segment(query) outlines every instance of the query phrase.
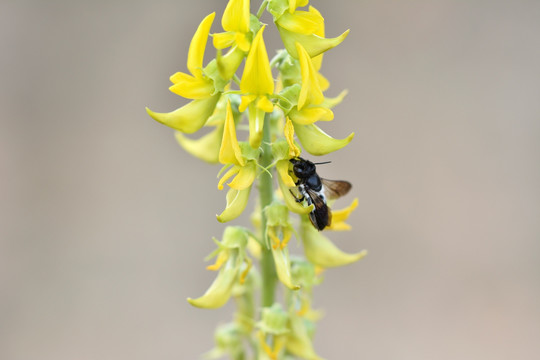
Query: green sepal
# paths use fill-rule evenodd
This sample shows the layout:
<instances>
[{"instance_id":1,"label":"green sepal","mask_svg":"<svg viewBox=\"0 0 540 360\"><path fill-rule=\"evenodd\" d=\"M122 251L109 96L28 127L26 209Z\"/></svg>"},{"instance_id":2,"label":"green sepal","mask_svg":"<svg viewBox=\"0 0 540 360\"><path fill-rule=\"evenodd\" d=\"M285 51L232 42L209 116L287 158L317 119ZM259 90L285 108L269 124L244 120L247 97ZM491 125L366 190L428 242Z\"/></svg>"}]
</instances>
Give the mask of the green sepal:
<instances>
[{"instance_id":1,"label":"green sepal","mask_svg":"<svg viewBox=\"0 0 540 360\"><path fill-rule=\"evenodd\" d=\"M226 80L221 76L218 61L214 59L208 63L208 64L203 70L204 75L213 80L215 89L213 95L224 92L225 91L225 87L229 84L230 80Z\"/></svg>"},{"instance_id":2,"label":"green sepal","mask_svg":"<svg viewBox=\"0 0 540 360\"><path fill-rule=\"evenodd\" d=\"M279 93L280 97L277 104L284 112L286 115L290 111L297 106L301 87L297 82L296 84L289 86L285 88Z\"/></svg>"},{"instance_id":3,"label":"green sepal","mask_svg":"<svg viewBox=\"0 0 540 360\"><path fill-rule=\"evenodd\" d=\"M274 17L274 21L275 21L286 11L288 11L289 7L289 1L287 0L269 0L267 7L267 11Z\"/></svg>"}]
</instances>

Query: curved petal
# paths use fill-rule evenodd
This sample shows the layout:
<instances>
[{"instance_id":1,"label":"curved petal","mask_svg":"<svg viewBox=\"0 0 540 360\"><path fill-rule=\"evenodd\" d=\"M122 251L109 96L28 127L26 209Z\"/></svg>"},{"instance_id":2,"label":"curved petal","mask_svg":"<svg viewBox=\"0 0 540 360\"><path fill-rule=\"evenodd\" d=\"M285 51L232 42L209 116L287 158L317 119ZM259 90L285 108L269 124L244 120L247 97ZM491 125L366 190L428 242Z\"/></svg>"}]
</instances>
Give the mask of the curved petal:
<instances>
[{"instance_id":1,"label":"curved petal","mask_svg":"<svg viewBox=\"0 0 540 360\"><path fill-rule=\"evenodd\" d=\"M326 107L331 109L332 108L341 103L344 98L348 93L348 90L344 89L338 96L331 98L325 98L325 99L321 105L322 106Z\"/></svg>"},{"instance_id":2,"label":"curved petal","mask_svg":"<svg viewBox=\"0 0 540 360\"><path fill-rule=\"evenodd\" d=\"M295 11L294 13L286 12L278 19L277 23L284 28L292 32L299 33L307 35L317 33L324 24L324 18L317 12L311 10L311 7L309 11Z\"/></svg>"},{"instance_id":3,"label":"curved petal","mask_svg":"<svg viewBox=\"0 0 540 360\"><path fill-rule=\"evenodd\" d=\"M226 197L227 203L226 209L219 215L217 215L217 220L222 223L227 222L236 218L241 215L247 204L251 187L243 190L230 189L228 192Z\"/></svg>"},{"instance_id":4,"label":"curved petal","mask_svg":"<svg viewBox=\"0 0 540 360\"><path fill-rule=\"evenodd\" d=\"M221 94L217 94L213 96L205 99L194 100L182 107L174 111L167 113L156 113L147 108L145 109L149 115L157 121L167 126L185 133L193 133L202 128L213 112Z\"/></svg>"},{"instance_id":5,"label":"curved petal","mask_svg":"<svg viewBox=\"0 0 540 360\"><path fill-rule=\"evenodd\" d=\"M353 254L345 253L334 245L331 241L315 228L305 219L301 224L301 236L304 247L304 251L307 259L314 264L324 268L328 268L346 265L359 260L367 254L366 250Z\"/></svg>"},{"instance_id":6,"label":"curved petal","mask_svg":"<svg viewBox=\"0 0 540 360\"><path fill-rule=\"evenodd\" d=\"M301 152L299 148L296 145L294 141L294 128L291 119L287 117L286 124L285 122L284 129L284 134L287 142L289 146L289 157L291 158L295 158L299 156L300 156Z\"/></svg>"},{"instance_id":7,"label":"curved petal","mask_svg":"<svg viewBox=\"0 0 540 360\"><path fill-rule=\"evenodd\" d=\"M249 32L250 12L250 0L230 0L227 5L222 18L222 26L226 31L230 31L241 32L245 33Z\"/></svg>"},{"instance_id":8,"label":"curved petal","mask_svg":"<svg viewBox=\"0 0 540 360\"><path fill-rule=\"evenodd\" d=\"M298 202L297 202L295 197L290 193L290 188L285 185L281 179L281 177L278 178L278 183L286 205L294 213L307 215L314 209L314 205L305 206Z\"/></svg>"},{"instance_id":9,"label":"curved petal","mask_svg":"<svg viewBox=\"0 0 540 360\"><path fill-rule=\"evenodd\" d=\"M344 139L334 139L314 124L308 125L301 125L293 123L297 137L305 150L311 154L317 156L325 155L338 150L348 145L354 136L354 132Z\"/></svg>"},{"instance_id":10,"label":"curved petal","mask_svg":"<svg viewBox=\"0 0 540 360\"><path fill-rule=\"evenodd\" d=\"M217 33L213 34L213 46L217 49L223 49L229 47L234 44L235 37L235 33L233 32L223 32L221 33Z\"/></svg>"},{"instance_id":11,"label":"curved petal","mask_svg":"<svg viewBox=\"0 0 540 360\"><path fill-rule=\"evenodd\" d=\"M238 173L232 181L228 185L232 188L238 190L242 190L252 185L256 177L257 171L256 165L255 161L249 161L246 166L242 167Z\"/></svg>"},{"instance_id":12,"label":"curved petal","mask_svg":"<svg viewBox=\"0 0 540 360\"><path fill-rule=\"evenodd\" d=\"M296 187L295 183L292 178L288 173L289 169L289 164L290 164L289 160L285 159L283 160L279 160L276 164L276 169L281 180L287 187Z\"/></svg>"},{"instance_id":13,"label":"curved petal","mask_svg":"<svg viewBox=\"0 0 540 360\"><path fill-rule=\"evenodd\" d=\"M296 49L298 53L301 72L302 84L298 100L298 109L301 110L306 105L311 105L309 104L318 105L324 101L324 96L320 87L318 80L317 72L312 64L311 57L300 43L296 43Z\"/></svg>"},{"instance_id":14,"label":"curved petal","mask_svg":"<svg viewBox=\"0 0 540 360\"><path fill-rule=\"evenodd\" d=\"M296 107L291 110L288 115L295 123L302 125L307 125L312 124L317 121L329 121L333 120L334 116L333 112L329 109L324 107L314 106L308 106L310 107L305 107L301 110L298 110Z\"/></svg>"},{"instance_id":15,"label":"curved petal","mask_svg":"<svg viewBox=\"0 0 540 360\"><path fill-rule=\"evenodd\" d=\"M235 165L224 174L221 178L218 183L218 189L221 190L223 189L223 186L226 181L232 177L238 174L241 168L240 166Z\"/></svg>"},{"instance_id":16,"label":"curved petal","mask_svg":"<svg viewBox=\"0 0 540 360\"><path fill-rule=\"evenodd\" d=\"M209 163L217 163L219 160L219 152L223 131L223 126L219 126L214 130L198 139L191 139L187 137L180 132L176 132L175 136L179 144L190 154L200 159Z\"/></svg>"},{"instance_id":17,"label":"curved petal","mask_svg":"<svg viewBox=\"0 0 540 360\"><path fill-rule=\"evenodd\" d=\"M287 338L286 347L289 352L303 359L312 360L324 360L318 356L313 348L312 342L311 340L303 318L295 315L290 315L290 323L291 331Z\"/></svg>"},{"instance_id":18,"label":"curved petal","mask_svg":"<svg viewBox=\"0 0 540 360\"><path fill-rule=\"evenodd\" d=\"M291 290L296 290L301 289L299 285L292 282L291 272L290 265L289 253L287 248L282 249L279 247L275 249L271 247L275 265L277 275L280 281Z\"/></svg>"},{"instance_id":19,"label":"curved petal","mask_svg":"<svg viewBox=\"0 0 540 360\"><path fill-rule=\"evenodd\" d=\"M244 166L245 162L239 145L237 139L235 125L231 105L229 100L227 106L224 130L221 146L219 154L219 161L223 164L234 164Z\"/></svg>"},{"instance_id":20,"label":"curved petal","mask_svg":"<svg viewBox=\"0 0 540 360\"><path fill-rule=\"evenodd\" d=\"M263 38L264 26L263 26L256 35L246 60L245 66L240 85L240 90L245 94L254 94L261 95L272 94L274 90L274 83L267 53Z\"/></svg>"},{"instance_id":21,"label":"curved petal","mask_svg":"<svg viewBox=\"0 0 540 360\"><path fill-rule=\"evenodd\" d=\"M196 299L187 298L187 299L190 304L197 307L211 309L218 308L224 305L229 299L231 295L233 287L236 282L239 270L239 268L234 266L232 267L227 264L218 274L211 286L207 290L204 295Z\"/></svg>"},{"instance_id":22,"label":"curved petal","mask_svg":"<svg viewBox=\"0 0 540 360\"><path fill-rule=\"evenodd\" d=\"M263 136L263 131L265 112L257 108L253 103L249 107L249 142L251 147L255 149L261 145Z\"/></svg>"},{"instance_id":23,"label":"curved petal","mask_svg":"<svg viewBox=\"0 0 540 360\"><path fill-rule=\"evenodd\" d=\"M347 37L349 30L346 31L336 38L326 38L315 35L306 35L292 32L278 25L277 26L286 49L292 57L298 59L298 53L296 49L296 42L301 43L311 57L314 57L327 51L338 45Z\"/></svg>"},{"instance_id":24,"label":"curved petal","mask_svg":"<svg viewBox=\"0 0 540 360\"><path fill-rule=\"evenodd\" d=\"M205 17L200 24L193 37L189 47L187 65L188 70L196 77L201 78L202 74L203 60L207 41L211 26L215 17L215 12Z\"/></svg>"},{"instance_id":25,"label":"curved petal","mask_svg":"<svg viewBox=\"0 0 540 360\"><path fill-rule=\"evenodd\" d=\"M210 97L214 92L214 84L210 79L193 77L189 75L182 73L177 73L172 75L170 79L174 84L168 88L170 91L180 96L190 99L202 99Z\"/></svg>"}]
</instances>

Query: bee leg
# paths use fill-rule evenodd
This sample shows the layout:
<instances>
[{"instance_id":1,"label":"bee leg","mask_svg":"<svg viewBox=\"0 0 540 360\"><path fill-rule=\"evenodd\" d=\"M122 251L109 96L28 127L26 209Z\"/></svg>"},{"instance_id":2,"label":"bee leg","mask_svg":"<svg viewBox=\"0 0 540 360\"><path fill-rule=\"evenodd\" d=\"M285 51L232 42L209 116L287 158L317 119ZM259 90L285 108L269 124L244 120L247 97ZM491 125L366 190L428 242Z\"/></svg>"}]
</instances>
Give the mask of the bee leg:
<instances>
[{"instance_id":1,"label":"bee leg","mask_svg":"<svg viewBox=\"0 0 540 360\"><path fill-rule=\"evenodd\" d=\"M304 201L305 199L305 197L303 196L300 198L299 198L292 192L293 191L289 189L290 192L293 197L295 198L296 202L300 203Z\"/></svg>"}]
</instances>

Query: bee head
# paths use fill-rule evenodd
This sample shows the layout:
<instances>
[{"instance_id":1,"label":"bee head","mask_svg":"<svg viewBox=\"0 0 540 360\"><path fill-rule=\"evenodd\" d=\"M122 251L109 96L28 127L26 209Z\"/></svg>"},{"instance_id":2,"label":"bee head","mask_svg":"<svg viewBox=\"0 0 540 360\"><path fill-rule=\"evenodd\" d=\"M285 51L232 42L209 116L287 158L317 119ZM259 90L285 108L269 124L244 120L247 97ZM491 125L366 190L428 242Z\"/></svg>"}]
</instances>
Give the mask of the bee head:
<instances>
[{"instance_id":1,"label":"bee head","mask_svg":"<svg viewBox=\"0 0 540 360\"><path fill-rule=\"evenodd\" d=\"M312 175L316 172L316 168L315 164L310 161L306 160L302 158L298 157L299 158L292 159L290 160L293 165L293 171L296 176L300 179L304 179L309 177Z\"/></svg>"}]
</instances>

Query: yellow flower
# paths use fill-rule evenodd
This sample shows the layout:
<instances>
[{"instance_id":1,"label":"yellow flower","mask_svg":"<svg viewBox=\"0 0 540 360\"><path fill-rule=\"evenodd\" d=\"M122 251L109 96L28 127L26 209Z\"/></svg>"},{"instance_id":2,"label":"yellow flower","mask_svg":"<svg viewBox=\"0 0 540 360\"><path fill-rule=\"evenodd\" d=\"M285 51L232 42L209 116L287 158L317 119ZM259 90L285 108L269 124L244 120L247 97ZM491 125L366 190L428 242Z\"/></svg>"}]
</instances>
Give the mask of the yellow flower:
<instances>
[{"instance_id":1,"label":"yellow flower","mask_svg":"<svg viewBox=\"0 0 540 360\"><path fill-rule=\"evenodd\" d=\"M313 347L306 324L306 320L293 312L290 312L289 315L290 321L289 321L291 332L287 335L286 348L289 352L303 359L312 360L324 360L317 355Z\"/></svg>"},{"instance_id":2,"label":"yellow flower","mask_svg":"<svg viewBox=\"0 0 540 360\"><path fill-rule=\"evenodd\" d=\"M222 26L225 32L219 33L213 35L213 45L218 49L226 48L236 44L241 51L248 52L250 45L250 40L248 37L250 30L250 0L230 0L224 12L222 19Z\"/></svg>"},{"instance_id":3,"label":"yellow flower","mask_svg":"<svg viewBox=\"0 0 540 360\"><path fill-rule=\"evenodd\" d=\"M270 246L274 260L276 270L279 280L291 290L296 290L301 287L293 283L291 275L291 267L288 248L287 245L291 237L294 230L289 221L289 214L288 209L285 205L275 202L266 207L264 210L267 220L264 239L269 239L271 243Z\"/></svg>"},{"instance_id":4,"label":"yellow flower","mask_svg":"<svg viewBox=\"0 0 540 360\"><path fill-rule=\"evenodd\" d=\"M209 270L219 270L217 277L204 295L196 299L188 298L188 302L194 306L204 308L217 308L222 306L227 302L231 295L234 286L238 281L243 282L251 265L251 260L247 257L245 249L247 245L248 237L247 231L240 227L227 227L224 232L222 242L215 241L219 248L211 254L209 258L217 256L216 263L208 267ZM241 267L245 263L247 267Z\"/></svg>"},{"instance_id":5,"label":"yellow flower","mask_svg":"<svg viewBox=\"0 0 540 360\"><path fill-rule=\"evenodd\" d=\"M213 81L204 75L203 70L203 61L207 40L211 26L215 16L214 12L203 19L198 28L191 42L188 53L187 67L191 75L180 72L174 74L169 78L173 84L169 89L174 93L186 98L193 99L202 99L210 97L214 92L214 88Z\"/></svg>"},{"instance_id":6,"label":"yellow flower","mask_svg":"<svg viewBox=\"0 0 540 360\"><path fill-rule=\"evenodd\" d=\"M299 58L301 73L301 79L302 83L296 107L291 110L288 115L293 122L303 125L308 125L320 120L332 120L334 116L332 111L329 108L322 106L325 99L321 88L319 84L319 79L318 74L307 51L303 48L301 44L297 43L296 46Z\"/></svg>"},{"instance_id":7,"label":"yellow flower","mask_svg":"<svg viewBox=\"0 0 540 360\"><path fill-rule=\"evenodd\" d=\"M222 97L216 106L214 112L210 118L206 121L205 126L214 127L214 129L208 133L197 139L192 139L186 136L181 132L176 132L175 136L179 144L190 154L200 159L210 163L217 163L219 160L219 155L223 134L226 115L227 104L229 100L234 95L230 95L227 97ZM236 112L235 120L240 113Z\"/></svg>"},{"instance_id":8,"label":"yellow flower","mask_svg":"<svg viewBox=\"0 0 540 360\"><path fill-rule=\"evenodd\" d=\"M220 222L224 222L229 221L239 216L244 210L248 200L251 187L257 175L257 160L259 156L259 149L253 149L245 143L239 143L237 139L235 125L231 105L228 101L223 134L219 155L219 161L225 165L224 169L232 165L232 166L223 176L218 183L218 188L221 190L226 181L233 177L235 178L227 185L231 188L227 194L227 206L223 213L217 217Z\"/></svg>"},{"instance_id":9,"label":"yellow flower","mask_svg":"<svg viewBox=\"0 0 540 360\"><path fill-rule=\"evenodd\" d=\"M170 88L171 91L181 96L194 100L180 108L174 111L167 113L157 113L146 108L148 114L157 121L165 125L184 133L193 133L202 128L213 113L220 96L215 90L214 81L208 77L204 75L202 64L204 56L204 52L210 28L216 13L212 13L203 19L198 28L191 42L188 54L187 66L191 75L179 72L171 76L170 80L174 83Z\"/></svg>"},{"instance_id":10,"label":"yellow flower","mask_svg":"<svg viewBox=\"0 0 540 360\"><path fill-rule=\"evenodd\" d=\"M346 253L339 249L326 237L320 232L315 229L306 217L306 218L301 221L301 226L300 233L304 247L304 251L307 259L314 264L323 268L328 268L346 265L357 261L364 257L367 253L366 250L353 254Z\"/></svg>"},{"instance_id":11,"label":"yellow flower","mask_svg":"<svg viewBox=\"0 0 540 360\"><path fill-rule=\"evenodd\" d=\"M307 51L312 58L338 45L347 37L349 30L335 38L326 38L320 35L324 33L324 19L321 15L315 8L310 6L308 11L303 11L297 10L291 13L290 11L284 11L280 14L281 10L273 12L275 22L280 34L285 47L291 56L298 58L296 43L300 43Z\"/></svg>"},{"instance_id":12,"label":"yellow flower","mask_svg":"<svg viewBox=\"0 0 540 360\"><path fill-rule=\"evenodd\" d=\"M269 100L268 96L274 93L274 84L267 53L263 38L264 27L262 27L256 35L247 58L244 70L240 84L240 90L243 94L241 103L239 109L242 113L249 105L249 127L250 133L249 138L249 142L252 147L257 148L261 145L264 120L264 115L273 111L273 103Z\"/></svg>"}]
</instances>

